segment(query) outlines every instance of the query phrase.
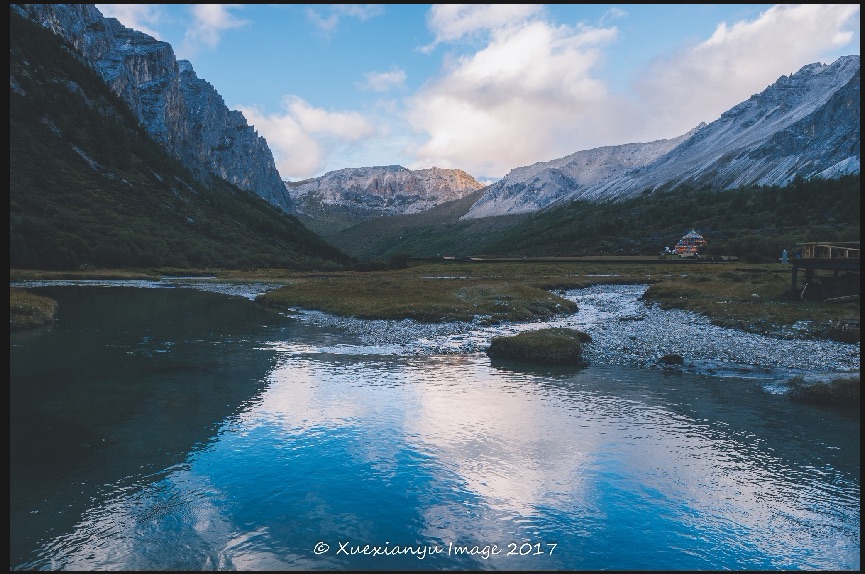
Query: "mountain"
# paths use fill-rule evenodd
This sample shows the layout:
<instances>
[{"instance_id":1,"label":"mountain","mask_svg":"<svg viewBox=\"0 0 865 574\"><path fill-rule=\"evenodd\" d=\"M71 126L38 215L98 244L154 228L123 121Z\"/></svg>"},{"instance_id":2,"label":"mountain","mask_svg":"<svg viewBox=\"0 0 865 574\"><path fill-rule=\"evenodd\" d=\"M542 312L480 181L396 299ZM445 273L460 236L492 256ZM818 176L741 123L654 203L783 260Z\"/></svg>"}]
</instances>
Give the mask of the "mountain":
<instances>
[{"instance_id":1,"label":"mountain","mask_svg":"<svg viewBox=\"0 0 865 574\"><path fill-rule=\"evenodd\" d=\"M831 178L860 172L860 56L841 57L831 65L809 64L791 76L783 76L765 90L732 108L711 124L702 124L678 138L641 144L628 144L581 151L560 159L512 170L506 177L492 185L463 217L467 219L529 212L575 200L602 201L618 200L683 186L708 186L717 190L732 189L748 185L783 186L797 179Z\"/></svg>"},{"instance_id":2,"label":"mountain","mask_svg":"<svg viewBox=\"0 0 865 574\"><path fill-rule=\"evenodd\" d=\"M295 182L284 182L295 212L309 227L327 236L365 220L379 217L419 213L438 205L460 199L485 186L460 169L444 169L436 167L412 171L397 165L387 166L351 168L330 172L321 177Z\"/></svg>"},{"instance_id":3,"label":"mountain","mask_svg":"<svg viewBox=\"0 0 865 574\"><path fill-rule=\"evenodd\" d=\"M196 76L191 64L186 60L176 61L172 46L141 32L127 28L114 18L105 18L92 4L12 4L11 11L35 22L66 40L104 80L115 94L128 103L138 121L151 136L198 178L212 174L245 190L252 191L288 212L291 206L267 143L248 123L241 112L229 110L212 85Z\"/></svg>"},{"instance_id":4,"label":"mountain","mask_svg":"<svg viewBox=\"0 0 865 574\"><path fill-rule=\"evenodd\" d=\"M241 188L214 173L201 169L195 173L150 133L139 121L144 105L134 109L96 71L78 49L39 24L25 18L13 7L10 11L10 268L75 269L86 267L188 267L334 269L351 262L347 256L315 235L295 218L253 192Z\"/></svg>"}]
</instances>

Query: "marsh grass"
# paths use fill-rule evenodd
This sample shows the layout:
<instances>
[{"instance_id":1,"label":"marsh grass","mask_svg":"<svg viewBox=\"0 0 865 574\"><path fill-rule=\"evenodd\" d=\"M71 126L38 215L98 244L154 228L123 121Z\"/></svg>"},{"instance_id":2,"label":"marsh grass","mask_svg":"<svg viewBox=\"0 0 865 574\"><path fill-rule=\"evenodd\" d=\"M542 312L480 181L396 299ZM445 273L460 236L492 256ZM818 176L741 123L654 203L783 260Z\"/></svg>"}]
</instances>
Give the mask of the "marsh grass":
<instances>
[{"instance_id":1,"label":"marsh grass","mask_svg":"<svg viewBox=\"0 0 865 574\"><path fill-rule=\"evenodd\" d=\"M561 297L564 290L603 284L650 284L643 300L667 309L678 308L703 314L717 325L758 333L781 336L832 338L850 343L859 342L859 301L840 303L801 300L790 296L791 266L778 263L622 263L586 259L572 260L564 259L544 261L518 260L502 262L423 261L400 270L299 272L280 269L257 269L248 271L215 269L186 270L184 274L212 275L223 281L280 283L284 287L260 296L258 302L280 310L315 309L343 316L373 319L393 319L412 318L426 323L479 318L488 322L541 319L575 311L575 304ZM96 271L56 274L12 270L9 277L15 280L47 278L132 278L127 272ZM153 278L170 271L147 269L131 272L139 278Z\"/></svg>"},{"instance_id":2,"label":"marsh grass","mask_svg":"<svg viewBox=\"0 0 865 574\"><path fill-rule=\"evenodd\" d=\"M297 307L318 309L336 314L368 318L397 318L408 317L431 322L486 316L490 321L542 319L558 312L572 312L572 304L559 296L565 290L600 284L649 283L644 300L667 309L678 308L703 314L719 326L778 336L805 336L839 339L838 324L859 324L859 301L840 304L800 300L790 296L790 267L779 264L711 263L702 264L614 263L587 260L577 261L562 260L553 262L423 262L399 271L285 276L286 288L261 296L260 302L279 308ZM858 342L858 328L844 330L845 342Z\"/></svg>"},{"instance_id":3,"label":"marsh grass","mask_svg":"<svg viewBox=\"0 0 865 574\"><path fill-rule=\"evenodd\" d=\"M543 364L583 364L582 353L582 343L592 340L589 335L576 330L563 328L549 328L520 333L512 336L501 336L493 337L487 352L488 356L494 359L503 359L513 361Z\"/></svg>"},{"instance_id":4,"label":"marsh grass","mask_svg":"<svg viewBox=\"0 0 865 574\"><path fill-rule=\"evenodd\" d=\"M287 286L257 297L260 303L277 308L297 307L320 310L338 315L369 319L397 319L410 318L421 322L468 321L477 318L490 322L506 320L528 320L546 318L576 311L576 304L546 289L528 282L514 282L482 276L423 275L409 271L403 272L347 273L305 276L292 278Z\"/></svg>"},{"instance_id":5,"label":"marsh grass","mask_svg":"<svg viewBox=\"0 0 865 574\"><path fill-rule=\"evenodd\" d=\"M58 308L57 302L50 298L33 294L18 288L10 288L10 330L19 330L40 327L52 322Z\"/></svg>"},{"instance_id":6,"label":"marsh grass","mask_svg":"<svg viewBox=\"0 0 865 574\"><path fill-rule=\"evenodd\" d=\"M170 274L170 270L141 270L85 269L61 271L46 270L10 269L10 281L53 280L124 280L147 279L151 280L158 279L163 275ZM186 275L192 274L185 270Z\"/></svg>"}]
</instances>

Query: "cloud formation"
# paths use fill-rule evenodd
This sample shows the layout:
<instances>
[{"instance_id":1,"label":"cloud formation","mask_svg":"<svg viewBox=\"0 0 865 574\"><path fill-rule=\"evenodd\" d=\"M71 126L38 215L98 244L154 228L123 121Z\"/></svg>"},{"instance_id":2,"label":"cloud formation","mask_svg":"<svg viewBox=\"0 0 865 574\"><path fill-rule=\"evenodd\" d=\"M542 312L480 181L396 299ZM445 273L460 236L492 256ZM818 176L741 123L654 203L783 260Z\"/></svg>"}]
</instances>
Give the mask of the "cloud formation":
<instances>
[{"instance_id":1,"label":"cloud formation","mask_svg":"<svg viewBox=\"0 0 865 574\"><path fill-rule=\"evenodd\" d=\"M265 114L254 108L240 108L247 120L266 140L273 153L277 168L283 180L307 178L319 172L325 164L327 155L332 149L375 136L377 132L375 126L357 112L333 112L313 106L297 96L286 96L283 101L285 112L281 114Z\"/></svg>"},{"instance_id":2,"label":"cloud formation","mask_svg":"<svg viewBox=\"0 0 865 574\"><path fill-rule=\"evenodd\" d=\"M159 34L156 30L160 24L164 22L164 15L159 5L149 4L96 4L97 9L106 17L115 18L128 28L134 29L147 34L157 39L161 39Z\"/></svg>"},{"instance_id":3,"label":"cloud formation","mask_svg":"<svg viewBox=\"0 0 865 574\"><path fill-rule=\"evenodd\" d=\"M537 11L513 10L511 21L501 13L463 11L470 21L460 23L451 18L444 25L440 14L437 20L437 38L454 37L486 30L490 36L486 46L475 53L457 58L443 76L422 89L407 101L407 119L413 128L429 136L425 142L411 150L420 164L460 167L479 177L500 177L514 167L552 159L573 152L573 132L596 131L596 113L610 105L611 97L605 85L591 73L599 61L601 47L615 39L618 30L607 28L553 26L541 20L525 19ZM609 144L616 140L611 133Z\"/></svg>"},{"instance_id":4,"label":"cloud formation","mask_svg":"<svg viewBox=\"0 0 865 574\"><path fill-rule=\"evenodd\" d=\"M211 49L217 48L223 31L248 25L248 21L235 17L231 10L242 8L240 4L196 4L189 6L192 19L187 28L181 48L181 52L188 58L190 54L195 54L201 46Z\"/></svg>"},{"instance_id":5,"label":"cloud formation","mask_svg":"<svg viewBox=\"0 0 865 574\"><path fill-rule=\"evenodd\" d=\"M346 17L353 18L361 21L365 21L383 13L384 9L384 5L372 4L332 4L327 6L327 16L320 12L315 8L307 8L306 15L308 20L325 35L329 35L337 29L341 20Z\"/></svg>"},{"instance_id":6,"label":"cloud formation","mask_svg":"<svg viewBox=\"0 0 865 574\"><path fill-rule=\"evenodd\" d=\"M426 21L438 44L470 38L485 41L481 48L450 59L441 75L405 100L407 121L421 138L405 151L415 158L413 168L433 165L462 168L480 178L500 178L513 168L562 157L581 150L635 142L645 142L679 136L703 121L712 122L723 112L766 88L775 78L796 72L804 63L818 62L822 54L847 44L858 27L859 5L775 5L753 20L719 24L711 38L656 59L645 72L634 78L631 96L614 96L601 78L605 49L619 37L617 27L561 26L544 21L542 10L524 6L456 6L433 6ZM605 14L603 22L627 16L618 11Z\"/></svg>"},{"instance_id":7,"label":"cloud formation","mask_svg":"<svg viewBox=\"0 0 865 574\"><path fill-rule=\"evenodd\" d=\"M369 72L364 75L364 81L357 84L360 89L377 92L385 92L395 88L398 88L403 86L407 77L405 72L401 69L397 68L391 70L386 72Z\"/></svg>"},{"instance_id":8,"label":"cloud formation","mask_svg":"<svg viewBox=\"0 0 865 574\"><path fill-rule=\"evenodd\" d=\"M455 42L469 36L503 27L516 25L540 13L542 9L540 5L532 4L511 5L507 4L492 5L488 4L438 4L432 6L427 17L427 25L436 38L432 44L423 49L427 52L439 44Z\"/></svg>"}]
</instances>

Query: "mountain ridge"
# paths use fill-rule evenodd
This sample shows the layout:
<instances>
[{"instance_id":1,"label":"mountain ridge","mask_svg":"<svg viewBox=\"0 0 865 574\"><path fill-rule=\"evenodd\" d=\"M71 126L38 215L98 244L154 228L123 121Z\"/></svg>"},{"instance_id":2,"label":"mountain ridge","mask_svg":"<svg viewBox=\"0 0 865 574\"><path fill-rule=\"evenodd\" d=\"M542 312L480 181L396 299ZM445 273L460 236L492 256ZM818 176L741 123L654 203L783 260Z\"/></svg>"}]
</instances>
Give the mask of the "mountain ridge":
<instances>
[{"instance_id":1,"label":"mountain ridge","mask_svg":"<svg viewBox=\"0 0 865 574\"><path fill-rule=\"evenodd\" d=\"M644 144L627 144L581 151L555 160L513 170L501 180L491 185L487 192L463 218L467 219L536 211L552 205L575 200L604 201L625 199L641 193L674 188L680 185L710 185L717 189L730 189L746 185L785 185L796 178L831 177L860 172L859 102L859 56L844 56L829 64L809 64L790 76L782 76L763 91L723 113L718 120L697 127L677 138ZM618 174L602 171L586 179L585 166L597 164L599 154L613 155L628 152L640 156L631 169ZM818 130L814 118L834 115L834 134ZM676 144L656 155L661 143Z\"/></svg>"},{"instance_id":2,"label":"mountain ridge","mask_svg":"<svg viewBox=\"0 0 865 574\"><path fill-rule=\"evenodd\" d=\"M363 221L384 216L395 216L419 213L445 203L461 199L481 189L485 186L463 170L433 167L425 169L411 170L398 165L340 169L330 172L319 177L295 182L285 182L287 192L291 199L294 211L307 226L328 238L340 231Z\"/></svg>"}]
</instances>

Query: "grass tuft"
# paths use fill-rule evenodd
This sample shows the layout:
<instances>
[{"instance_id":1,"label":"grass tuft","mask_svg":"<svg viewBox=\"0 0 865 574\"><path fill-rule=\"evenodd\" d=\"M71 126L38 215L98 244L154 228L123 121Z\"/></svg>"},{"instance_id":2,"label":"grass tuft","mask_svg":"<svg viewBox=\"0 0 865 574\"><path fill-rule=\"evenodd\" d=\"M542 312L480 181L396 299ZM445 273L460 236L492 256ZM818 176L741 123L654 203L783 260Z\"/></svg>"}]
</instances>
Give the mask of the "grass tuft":
<instances>
[{"instance_id":1,"label":"grass tuft","mask_svg":"<svg viewBox=\"0 0 865 574\"><path fill-rule=\"evenodd\" d=\"M790 389L789 394L790 398L796 401L814 404L859 407L860 403L860 380L859 376L838 378L828 382L807 383L802 375L790 379L787 383Z\"/></svg>"},{"instance_id":2,"label":"grass tuft","mask_svg":"<svg viewBox=\"0 0 865 574\"><path fill-rule=\"evenodd\" d=\"M36 328L52 323L58 307L57 302L49 298L33 294L18 288L10 288L10 331Z\"/></svg>"},{"instance_id":3,"label":"grass tuft","mask_svg":"<svg viewBox=\"0 0 865 574\"><path fill-rule=\"evenodd\" d=\"M581 341L591 340L587 334L572 329L560 328L549 328L533 331L525 332L512 336L501 336L493 338L487 352L491 358L543 364L579 364L583 363Z\"/></svg>"}]
</instances>

